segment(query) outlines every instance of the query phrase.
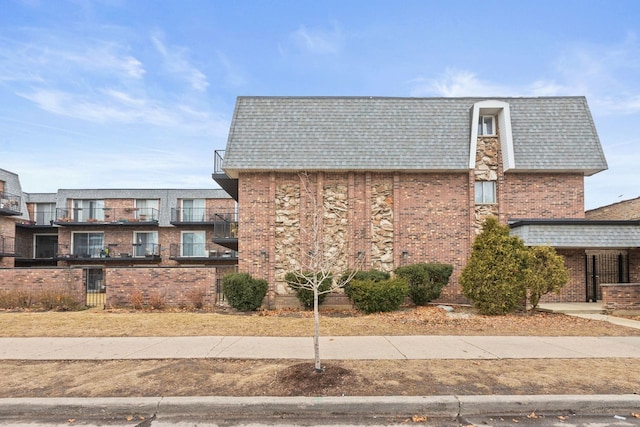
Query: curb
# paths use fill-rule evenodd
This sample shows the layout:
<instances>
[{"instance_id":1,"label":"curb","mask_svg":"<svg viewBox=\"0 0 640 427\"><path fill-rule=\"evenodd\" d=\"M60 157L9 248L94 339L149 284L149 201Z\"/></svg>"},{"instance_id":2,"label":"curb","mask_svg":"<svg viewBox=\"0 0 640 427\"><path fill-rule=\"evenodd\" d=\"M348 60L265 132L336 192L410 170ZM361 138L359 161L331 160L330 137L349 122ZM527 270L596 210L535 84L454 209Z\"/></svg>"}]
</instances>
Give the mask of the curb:
<instances>
[{"instance_id":1,"label":"curb","mask_svg":"<svg viewBox=\"0 0 640 427\"><path fill-rule=\"evenodd\" d=\"M79 398L0 398L0 419L31 417L45 417L66 416L94 418L99 417L121 417L129 415L141 415L148 418L167 419L174 417L219 417L245 419L281 418L290 416L316 418L372 417L379 418L424 415L435 418L451 418L482 415L526 415L532 412L550 415L572 413L585 416L627 414L640 411L640 395L536 395L424 396L338 397L205 397Z\"/></svg>"}]
</instances>

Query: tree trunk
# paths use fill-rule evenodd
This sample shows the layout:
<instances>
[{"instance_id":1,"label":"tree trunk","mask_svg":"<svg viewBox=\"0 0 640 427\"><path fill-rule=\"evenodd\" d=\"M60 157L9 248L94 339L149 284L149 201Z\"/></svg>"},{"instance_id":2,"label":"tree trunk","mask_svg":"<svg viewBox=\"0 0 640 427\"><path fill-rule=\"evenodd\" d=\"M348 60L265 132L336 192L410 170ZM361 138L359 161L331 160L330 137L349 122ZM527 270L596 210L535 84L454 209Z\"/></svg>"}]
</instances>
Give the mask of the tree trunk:
<instances>
[{"instance_id":1,"label":"tree trunk","mask_svg":"<svg viewBox=\"0 0 640 427\"><path fill-rule=\"evenodd\" d=\"M314 286L314 344L315 366L315 373L321 373L323 372L320 359L319 334L319 326L320 318L319 314L318 293L318 286Z\"/></svg>"}]
</instances>

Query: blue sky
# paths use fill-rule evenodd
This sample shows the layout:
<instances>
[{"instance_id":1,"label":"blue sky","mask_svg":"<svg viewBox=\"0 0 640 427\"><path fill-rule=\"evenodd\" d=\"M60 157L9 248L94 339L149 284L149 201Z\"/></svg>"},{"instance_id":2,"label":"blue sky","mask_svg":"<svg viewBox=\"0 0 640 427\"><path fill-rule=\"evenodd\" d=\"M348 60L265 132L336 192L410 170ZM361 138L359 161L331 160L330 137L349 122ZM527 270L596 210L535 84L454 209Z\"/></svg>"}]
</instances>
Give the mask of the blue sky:
<instances>
[{"instance_id":1,"label":"blue sky","mask_svg":"<svg viewBox=\"0 0 640 427\"><path fill-rule=\"evenodd\" d=\"M351 1L73 0L2 0L0 19L0 168L19 173L24 192L53 192L60 188L212 188L213 150L224 148L236 97L241 95L436 96L533 96L586 95L609 163L609 170L586 179L586 208L591 208L640 196L640 2L635 0L569 0L469 1L455 0Z\"/></svg>"}]
</instances>

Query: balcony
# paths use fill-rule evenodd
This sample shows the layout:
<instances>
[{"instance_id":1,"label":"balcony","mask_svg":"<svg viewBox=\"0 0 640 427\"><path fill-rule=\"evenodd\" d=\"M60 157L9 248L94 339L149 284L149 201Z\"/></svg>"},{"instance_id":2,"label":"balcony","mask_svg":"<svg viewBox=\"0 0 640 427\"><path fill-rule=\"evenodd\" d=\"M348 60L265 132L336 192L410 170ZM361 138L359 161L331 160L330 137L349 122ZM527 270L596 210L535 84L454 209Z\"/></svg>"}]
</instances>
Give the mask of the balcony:
<instances>
[{"instance_id":1,"label":"balcony","mask_svg":"<svg viewBox=\"0 0 640 427\"><path fill-rule=\"evenodd\" d=\"M212 247L211 245L194 243L188 244L172 244L170 247L170 259L182 261L196 261L200 262L205 261L210 261L225 262L231 264L237 263L238 257L238 252L231 250L222 250L218 247Z\"/></svg>"},{"instance_id":2,"label":"balcony","mask_svg":"<svg viewBox=\"0 0 640 427\"><path fill-rule=\"evenodd\" d=\"M21 196L15 195L5 192L0 192L0 215L8 216L12 216L21 215Z\"/></svg>"},{"instance_id":3,"label":"balcony","mask_svg":"<svg viewBox=\"0 0 640 427\"><path fill-rule=\"evenodd\" d=\"M170 223L173 225L186 225L211 224L216 225L222 223L237 223L237 214L234 212L220 212L217 210L202 208L172 208L171 213L171 218Z\"/></svg>"},{"instance_id":4,"label":"balcony","mask_svg":"<svg viewBox=\"0 0 640 427\"><path fill-rule=\"evenodd\" d=\"M215 150L214 155L214 171L212 175L213 180L223 189L235 200L238 201L238 179L234 179L229 177L225 172L222 167L223 162L224 158L225 150Z\"/></svg>"},{"instance_id":5,"label":"balcony","mask_svg":"<svg viewBox=\"0 0 640 427\"><path fill-rule=\"evenodd\" d=\"M161 259L161 246L157 244L148 243L146 244L133 244L127 245L109 244L104 247L94 247L74 249L73 254L66 251L57 254L57 259L69 261L98 262L116 262L121 263L125 261L128 263L153 262L159 262Z\"/></svg>"},{"instance_id":6,"label":"balcony","mask_svg":"<svg viewBox=\"0 0 640 427\"><path fill-rule=\"evenodd\" d=\"M71 209L56 209L56 218L53 224L65 226L82 225L129 225L133 226L138 225L158 225L159 212L158 209L152 208L92 208L90 209L76 208Z\"/></svg>"},{"instance_id":7,"label":"balcony","mask_svg":"<svg viewBox=\"0 0 640 427\"><path fill-rule=\"evenodd\" d=\"M15 238L11 236L4 236L0 235L0 258L5 257L13 257L17 256L15 249Z\"/></svg>"}]
</instances>

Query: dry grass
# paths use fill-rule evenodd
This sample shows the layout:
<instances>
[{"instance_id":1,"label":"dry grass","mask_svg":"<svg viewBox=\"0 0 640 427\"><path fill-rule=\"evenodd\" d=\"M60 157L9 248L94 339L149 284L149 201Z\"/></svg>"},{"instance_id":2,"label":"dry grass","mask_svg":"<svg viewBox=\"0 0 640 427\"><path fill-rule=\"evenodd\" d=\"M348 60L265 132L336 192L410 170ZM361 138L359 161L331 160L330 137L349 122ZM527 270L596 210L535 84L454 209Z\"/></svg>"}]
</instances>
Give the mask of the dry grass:
<instances>
[{"instance_id":1,"label":"dry grass","mask_svg":"<svg viewBox=\"0 0 640 427\"><path fill-rule=\"evenodd\" d=\"M190 312L105 310L94 309L80 312L0 312L0 336L6 337L69 336L73 337L98 336L310 336L313 330L313 320L310 312L290 311L266 311L247 314L230 311L214 312ZM380 335L491 335L522 336L526 335L547 336L611 336L640 335L640 330L616 326L606 322L595 321L557 314L537 313L532 315L484 316L477 315L469 308L458 308L453 316L435 307L417 307L390 313L363 315L355 311L331 311L323 313L321 320L321 334L325 336Z\"/></svg>"},{"instance_id":2,"label":"dry grass","mask_svg":"<svg viewBox=\"0 0 640 427\"><path fill-rule=\"evenodd\" d=\"M483 360L473 361L449 360L381 360L375 361L349 360L328 362L326 372L320 377L314 373L311 361L305 366L294 360L239 360L185 359L179 360L115 361L0 361L0 397L91 397L166 396L343 396L409 395L546 394L631 394L640 392L640 359Z\"/></svg>"},{"instance_id":3,"label":"dry grass","mask_svg":"<svg viewBox=\"0 0 640 427\"><path fill-rule=\"evenodd\" d=\"M640 359L456 360L357 360L329 361L323 377L314 376L312 365L290 360L206 360L80 361L0 361L0 397L193 396L209 395L228 396L288 395L324 396L487 394L623 394L640 392ZM141 312L98 310L94 309L81 312L15 312L0 312L0 337L65 336L186 336L207 335L308 336L312 334L313 321L310 312L274 311L243 314L231 312L200 313L188 312ZM356 312L324 312L321 322L322 336L375 335L523 335L556 336L613 336L640 335L640 330L558 314L538 313L532 315L480 316L467 308L458 308L453 317L437 307L419 307L386 314L362 315Z\"/></svg>"}]
</instances>

